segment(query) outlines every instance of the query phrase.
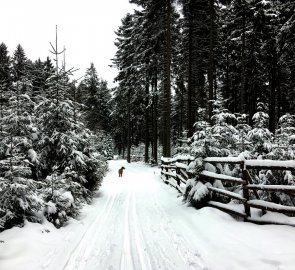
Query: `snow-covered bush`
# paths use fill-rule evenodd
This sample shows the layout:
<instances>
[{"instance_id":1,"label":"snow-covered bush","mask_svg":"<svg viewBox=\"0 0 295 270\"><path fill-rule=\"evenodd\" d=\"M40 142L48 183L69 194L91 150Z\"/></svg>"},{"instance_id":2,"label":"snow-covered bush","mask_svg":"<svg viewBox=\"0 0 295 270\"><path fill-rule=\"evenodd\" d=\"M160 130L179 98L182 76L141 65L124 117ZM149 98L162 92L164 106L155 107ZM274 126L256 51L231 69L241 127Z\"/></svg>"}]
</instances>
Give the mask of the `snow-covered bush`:
<instances>
[{"instance_id":1,"label":"snow-covered bush","mask_svg":"<svg viewBox=\"0 0 295 270\"><path fill-rule=\"evenodd\" d=\"M190 201L190 199L189 195L192 188L196 185L196 181L195 178L190 178L192 179L188 179L186 183L183 198L184 196L184 200L189 201Z\"/></svg>"},{"instance_id":2,"label":"snow-covered bush","mask_svg":"<svg viewBox=\"0 0 295 270\"><path fill-rule=\"evenodd\" d=\"M40 190L40 195L45 203L45 207L43 209L43 214L47 219L58 227L60 227L67 221L69 217L72 217L76 215L81 206L81 203L85 203L90 198L89 193L90 193L82 184L77 182L73 180L72 176L73 172L66 170L66 173L59 175L54 173L46 178L44 185L42 190Z\"/></svg>"},{"instance_id":3,"label":"snow-covered bush","mask_svg":"<svg viewBox=\"0 0 295 270\"><path fill-rule=\"evenodd\" d=\"M9 171L5 178L0 177L0 230L9 228L15 225L24 223L24 218L35 222L39 220L36 214L42 208L43 202L37 195L37 188L39 183L31 179L20 177L13 176L14 172Z\"/></svg>"},{"instance_id":4,"label":"snow-covered bush","mask_svg":"<svg viewBox=\"0 0 295 270\"><path fill-rule=\"evenodd\" d=\"M197 181L194 179L189 179L186 184L184 195L184 199L192 205L197 208L201 208L205 206L210 199L210 193L206 185L201 182L202 181Z\"/></svg>"}]
</instances>

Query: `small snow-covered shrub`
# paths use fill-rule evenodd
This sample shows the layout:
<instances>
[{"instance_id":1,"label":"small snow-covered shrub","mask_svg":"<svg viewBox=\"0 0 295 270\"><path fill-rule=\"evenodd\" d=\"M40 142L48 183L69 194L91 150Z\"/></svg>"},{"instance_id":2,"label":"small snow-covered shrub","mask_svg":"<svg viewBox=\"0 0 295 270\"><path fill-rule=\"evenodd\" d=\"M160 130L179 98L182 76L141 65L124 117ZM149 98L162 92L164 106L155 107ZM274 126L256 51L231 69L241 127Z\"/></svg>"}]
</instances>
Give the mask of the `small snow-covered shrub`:
<instances>
[{"instance_id":1,"label":"small snow-covered shrub","mask_svg":"<svg viewBox=\"0 0 295 270\"><path fill-rule=\"evenodd\" d=\"M211 172L216 173L216 167L210 163L206 162L204 168L205 170ZM219 165L218 163L217 165Z\"/></svg>"},{"instance_id":2,"label":"small snow-covered shrub","mask_svg":"<svg viewBox=\"0 0 295 270\"><path fill-rule=\"evenodd\" d=\"M185 200L198 209L204 207L210 199L210 193L206 185L201 182L194 179L189 179L187 182L185 189L184 198Z\"/></svg>"},{"instance_id":3,"label":"small snow-covered shrub","mask_svg":"<svg viewBox=\"0 0 295 270\"><path fill-rule=\"evenodd\" d=\"M189 194L191 190L195 185L196 184L196 180L194 179L188 179L186 183L185 189L184 192L184 200L187 200L189 196Z\"/></svg>"},{"instance_id":4,"label":"small snow-covered shrub","mask_svg":"<svg viewBox=\"0 0 295 270\"><path fill-rule=\"evenodd\" d=\"M202 159L198 158L193 161L191 161L187 167L186 171L191 174L194 175L199 174L202 169Z\"/></svg>"},{"instance_id":5,"label":"small snow-covered shrub","mask_svg":"<svg viewBox=\"0 0 295 270\"><path fill-rule=\"evenodd\" d=\"M227 197L221 195L217 193L213 193L212 196L212 200L224 203L227 203L231 201L231 199ZM212 185L215 188L226 190L226 189L223 184L220 180L215 180Z\"/></svg>"},{"instance_id":6,"label":"small snow-covered shrub","mask_svg":"<svg viewBox=\"0 0 295 270\"><path fill-rule=\"evenodd\" d=\"M62 193L62 191L55 191L53 195L51 200L46 203L46 207L44 209L44 216L58 228L64 225L64 224L68 219L69 217L73 217L77 212L76 206L74 202L74 199L72 195L69 191Z\"/></svg>"},{"instance_id":7,"label":"small snow-covered shrub","mask_svg":"<svg viewBox=\"0 0 295 270\"><path fill-rule=\"evenodd\" d=\"M45 217L51 222L58 227L60 227L67 221L69 217L73 217L77 215L82 203L86 203L90 199L90 195L88 190L79 183L72 180L67 173L58 176L54 173L46 178L45 185L43 189L39 191L42 198L45 202L45 206L43 210Z\"/></svg>"},{"instance_id":8,"label":"small snow-covered shrub","mask_svg":"<svg viewBox=\"0 0 295 270\"><path fill-rule=\"evenodd\" d=\"M22 225L24 219L35 222L38 222L39 220L37 213L43 206L43 202L37 195L37 188L39 183L31 179L26 179L21 177L17 177L13 176L15 177L0 178L0 230L9 228L15 225Z\"/></svg>"}]
</instances>

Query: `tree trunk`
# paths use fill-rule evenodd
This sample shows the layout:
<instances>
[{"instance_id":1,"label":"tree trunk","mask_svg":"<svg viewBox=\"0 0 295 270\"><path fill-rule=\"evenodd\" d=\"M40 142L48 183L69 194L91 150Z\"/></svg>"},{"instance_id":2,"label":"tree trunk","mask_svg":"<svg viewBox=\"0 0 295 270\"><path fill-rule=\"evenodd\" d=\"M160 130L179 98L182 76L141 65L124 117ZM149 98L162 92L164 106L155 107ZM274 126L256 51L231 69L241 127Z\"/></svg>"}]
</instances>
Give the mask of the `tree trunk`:
<instances>
[{"instance_id":1,"label":"tree trunk","mask_svg":"<svg viewBox=\"0 0 295 270\"><path fill-rule=\"evenodd\" d=\"M158 95L157 86L158 74L157 67L155 69L154 77L155 76L153 84L153 126L153 159L156 165L158 162L158 107ZM157 65L157 63L155 64Z\"/></svg>"},{"instance_id":2,"label":"tree trunk","mask_svg":"<svg viewBox=\"0 0 295 270\"><path fill-rule=\"evenodd\" d=\"M145 105L145 154L144 159L145 163L148 163L149 159L149 80L147 77L146 81L146 85L145 92L146 96Z\"/></svg>"},{"instance_id":3,"label":"tree trunk","mask_svg":"<svg viewBox=\"0 0 295 270\"><path fill-rule=\"evenodd\" d=\"M210 16L210 32L209 51L209 64L208 73L209 93L209 98L208 107L209 113L208 111L209 118L210 123L213 111L213 106L212 101L214 97L214 0L209 0Z\"/></svg>"},{"instance_id":4,"label":"tree trunk","mask_svg":"<svg viewBox=\"0 0 295 270\"><path fill-rule=\"evenodd\" d=\"M275 133L276 125L276 117L278 116L277 113L277 93L276 89L277 75L277 61L276 52L274 48L272 56L272 65L270 77L270 97L269 120L269 129L273 134Z\"/></svg>"},{"instance_id":5,"label":"tree trunk","mask_svg":"<svg viewBox=\"0 0 295 270\"><path fill-rule=\"evenodd\" d=\"M184 102L185 87L183 79L181 79L181 81L179 83L180 97L181 98L180 103L180 116L179 121L178 136L179 138L182 134L184 125L184 106L185 106Z\"/></svg>"},{"instance_id":6,"label":"tree trunk","mask_svg":"<svg viewBox=\"0 0 295 270\"><path fill-rule=\"evenodd\" d=\"M282 115L282 110L281 110L283 105L282 104L281 87L281 76L280 67L278 67L277 74L277 98L278 96L277 103L277 114L278 120Z\"/></svg>"},{"instance_id":7,"label":"tree trunk","mask_svg":"<svg viewBox=\"0 0 295 270\"><path fill-rule=\"evenodd\" d=\"M130 99L131 99L130 94L130 89L128 89L128 98L127 103L128 101L127 108L127 140L127 162L130 163L131 161L131 107L130 109L131 104Z\"/></svg>"},{"instance_id":8,"label":"tree trunk","mask_svg":"<svg viewBox=\"0 0 295 270\"><path fill-rule=\"evenodd\" d=\"M189 21L188 25L189 29L188 40L188 80L187 101L187 125L188 137L192 136L194 132L194 128L193 126L195 122L195 112L194 107L195 109L195 104L192 104L196 102L195 98L195 94L192 92L196 90L193 84L193 16L190 12L188 15L189 16L188 21ZM190 11L191 9L191 0L190 2Z\"/></svg>"},{"instance_id":9,"label":"tree trunk","mask_svg":"<svg viewBox=\"0 0 295 270\"><path fill-rule=\"evenodd\" d=\"M164 94L164 103L165 101L163 118L164 122L163 124L164 130L163 139L163 156L168 157L172 156L171 155L171 147L170 143L171 137L170 139L171 127L171 121L170 117L171 113L171 83L170 79L171 73L170 67L171 69L171 7L171 0L166 0L166 41L165 61Z\"/></svg>"},{"instance_id":10,"label":"tree trunk","mask_svg":"<svg viewBox=\"0 0 295 270\"><path fill-rule=\"evenodd\" d=\"M246 112L245 107L246 109L245 98L245 81L246 83L245 75L246 77L245 70L245 34L246 30L245 13L245 9L243 4L242 25L243 23L242 28L242 68L241 81L240 100L240 112L243 114L247 113Z\"/></svg>"}]
</instances>

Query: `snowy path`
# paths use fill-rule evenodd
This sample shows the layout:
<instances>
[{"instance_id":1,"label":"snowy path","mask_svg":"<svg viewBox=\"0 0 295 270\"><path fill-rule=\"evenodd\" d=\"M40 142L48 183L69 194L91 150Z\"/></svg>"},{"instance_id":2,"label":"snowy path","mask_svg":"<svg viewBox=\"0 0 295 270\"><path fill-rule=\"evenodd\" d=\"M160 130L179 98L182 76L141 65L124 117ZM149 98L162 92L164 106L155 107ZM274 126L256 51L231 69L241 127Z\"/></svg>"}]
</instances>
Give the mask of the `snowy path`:
<instances>
[{"instance_id":1,"label":"snowy path","mask_svg":"<svg viewBox=\"0 0 295 270\"><path fill-rule=\"evenodd\" d=\"M205 208L198 211L182 203L181 198L177 198L177 192L160 181L159 169L137 164L128 164L122 161L110 161L110 170L92 204L85 207L78 220L72 220L69 225L58 230L48 223L42 225L29 223L22 229L16 228L3 232L0 236L0 270L34 270L38 269L59 270L179 270L230 270L248 269L257 270L290 270L295 269L295 228L284 226L260 226L252 224L237 222L230 216L215 209ZM127 168L122 178L118 178L117 173L118 168L123 165Z\"/></svg>"},{"instance_id":2,"label":"snowy path","mask_svg":"<svg viewBox=\"0 0 295 270\"><path fill-rule=\"evenodd\" d=\"M122 270L185 269L206 269L204 262L199 256L198 252L194 250L182 236L170 225L171 219L166 212L165 207L170 205L161 202L168 194L163 188L163 184L155 179L154 170L142 165L132 165L124 164L126 170L122 178L118 178L117 173L117 169L122 162L111 162L111 171L105 180L101 192L101 200L104 202L101 208L97 207L97 216L78 243L71 251L62 269L68 270L75 269L118 269Z\"/></svg>"}]
</instances>

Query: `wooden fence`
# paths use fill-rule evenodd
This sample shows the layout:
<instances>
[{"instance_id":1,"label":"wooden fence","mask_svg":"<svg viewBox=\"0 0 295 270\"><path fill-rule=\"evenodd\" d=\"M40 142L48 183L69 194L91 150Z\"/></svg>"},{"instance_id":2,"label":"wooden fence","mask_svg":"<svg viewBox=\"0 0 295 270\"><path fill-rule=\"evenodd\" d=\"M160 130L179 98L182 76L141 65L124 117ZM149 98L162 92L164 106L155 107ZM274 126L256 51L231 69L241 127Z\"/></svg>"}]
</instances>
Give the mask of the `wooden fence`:
<instances>
[{"instance_id":1,"label":"wooden fence","mask_svg":"<svg viewBox=\"0 0 295 270\"><path fill-rule=\"evenodd\" d=\"M209 181L212 185L207 185L208 190L210 191L212 200L207 203L207 205L241 217L246 221L263 224L270 224L295 225L287 222L279 222L263 220L251 217L251 208L261 209L265 213L268 211L283 213L295 214L295 207L291 206L287 206L262 200L257 191L291 193L295 193L295 186L287 185L268 185L254 184L250 172L253 170L286 170L295 171L295 161L249 160L242 160L239 158L219 158L215 157L204 159L204 163L208 163L221 166L227 165L235 167L239 169L241 177L234 177L218 173L214 173L210 171L204 170L198 175L198 180L204 183ZM164 182L173 186L184 195L184 187L188 179L197 177L188 171L188 164L195 159L190 156L186 157L173 158L169 159L162 157L161 176ZM242 209L236 205L223 203L213 199L219 196L232 199L239 201L243 205ZM212 186L216 180L220 180L223 185L227 188L225 189ZM236 188L240 188L240 193L234 192Z\"/></svg>"}]
</instances>

